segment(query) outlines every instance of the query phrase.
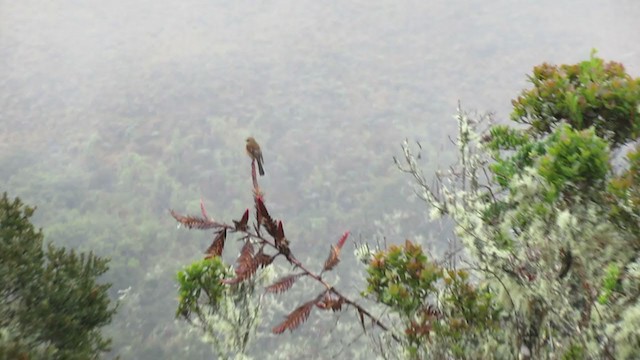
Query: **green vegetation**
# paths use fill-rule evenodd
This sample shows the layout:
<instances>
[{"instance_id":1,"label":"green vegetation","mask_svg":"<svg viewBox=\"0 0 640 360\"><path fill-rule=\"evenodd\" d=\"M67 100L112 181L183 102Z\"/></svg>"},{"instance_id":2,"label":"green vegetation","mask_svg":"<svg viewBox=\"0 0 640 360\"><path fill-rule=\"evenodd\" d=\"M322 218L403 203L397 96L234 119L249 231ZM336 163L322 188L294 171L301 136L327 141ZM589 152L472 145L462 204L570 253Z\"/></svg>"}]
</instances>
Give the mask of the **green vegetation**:
<instances>
[{"instance_id":1,"label":"green vegetation","mask_svg":"<svg viewBox=\"0 0 640 360\"><path fill-rule=\"evenodd\" d=\"M110 307L108 291L111 285L98 283L97 279L108 270L108 260L98 257L91 253L79 253L49 244L44 250L42 231L36 231L30 221L35 209L24 205L18 198L12 201L4 193L0 202L0 281L2 288L0 295L0 359L95 359L109 349L110 341L101 335L101 328L110 323L116 309Z\"/></svg>"},{"instance_id":2,"label":"green vegetation","mask_svg":"<svg viewBox=\"0 0 640 360\"><path fill-rule=\"evenodd\" d=\"M576 131L593 127L598 136L607 140L614 148L637 138L640 133L640 123L638 107L640 103L640 79L635 79L626 73L622 64L614 62L606 62L593 52L589 60L577 64L556 66L545 63L534 68L533 73L529 78L534 88L524 91L513 103L514 109L511 117L514 121L529 125L528 132L536 136L547 136L560 122L565 122Z\"/></svg>"},{"instance_id":3,"label":"green vegetation","mask_svg":"<svg viewBox=\"0 0 640 360\"><path fill-rule=\"evenodd\" d=\"M204 333L203 340L212 344L212 349L219 359L238 358L245 356L249 342L254 335L258 325L261 313L261 304L250 296L255 293L257 286L265 284L259 279L234 286L227 286L220 281L230 278L232 274L231 269L223 263L220 257L214 257L195 262L178 273L177 279L179 286L179 302L176 316L184 319Z\"/></svg>"},{"instance_id":4,"label":"green vegetation","mask_svg":"<svg viewBox=\"0 0 640 360\"><path fill-rule=\"evenodd\" d=\"M489 331L494 331L498 325L498 312L493 306L492 294L485 288L477 288L470 279L468 271L461 269L447 269L428 259L419 246L407 240L403 247L393 245L388 249L375 252L368 262L368 287L364 295L373 295L376 301L387 306L399 314L405 327L404 332L407 341L406 354L411 357L422 357L421 349L434 340L448 345L451 356L464 357L466 350L466 341L471 341L476 345L484 339ZM446 356L433 352L432 356ZM441 298L440 307L436 302Z\"/></svg>"},{"instance_id":5,"label":"green vegetation","mask_svg":"<svg viewBox=\"0 0 640 360\"><path fill-rule=\"evenodd\" d=\"M552 66L546 64L535 68L530 80L534 88L525 91L514 103L513 120L528 126L493 125L485 135L477 131L480 122L459 109L458 164L435 186L428 186L416 164L416 157L405 142L405 164L403 168L418 180L418 192L433 209L433 216L446 215L454 221L457 238L465 254L462 259L452 256L439 260L455 267L456 261L463 261L476 281L463 283L472 299L483 299L474 307L457 296L446 296L449 283L426 286L407 277L413 272L405 267L381 272L369 270L370 293L383 294L378 300L406 318L416 317L419 304L403 305L403 295L426 290L431 296L419 296L421 304L443 312L444 323L460 322L474 330L457 334L453 343L441 336L432 336L417 349L419 355L434 358L548 358L560 356L564 359L604 358L631 359L640 357L640 303L640 264L638 196L638 150L629 151L627 166L617 174L612 170L613 150L637 140L640 123L640 80L631 78L620 64L605 61L592 55L589 60L574 65ZM397 247L371 256L371 264L397 264ZM451 307L464 314L472 309L474 314L487 314L480 322L445 315ZM394 280L393 293L379 278Z\"/></svg>"}]
</instances>

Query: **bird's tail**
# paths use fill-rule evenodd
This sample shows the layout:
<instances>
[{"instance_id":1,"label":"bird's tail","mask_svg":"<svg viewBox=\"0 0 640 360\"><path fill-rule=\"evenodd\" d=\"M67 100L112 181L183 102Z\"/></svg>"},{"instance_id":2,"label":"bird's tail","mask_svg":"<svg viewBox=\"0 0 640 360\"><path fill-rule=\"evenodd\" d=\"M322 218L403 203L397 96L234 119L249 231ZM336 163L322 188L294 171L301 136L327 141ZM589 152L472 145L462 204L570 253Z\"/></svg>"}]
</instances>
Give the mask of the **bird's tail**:
<instances>
[{"instance_id":1,"label":"bird's tail","mask_svg":"<svg viewBox=\"0 0 640 360\"><path fill-rule=\"evenodd\" d=\"M264 176L265 174L262 163L261 161L257 161L258 165L259 172L260 176Z\"/></svg>"}]
</instances>

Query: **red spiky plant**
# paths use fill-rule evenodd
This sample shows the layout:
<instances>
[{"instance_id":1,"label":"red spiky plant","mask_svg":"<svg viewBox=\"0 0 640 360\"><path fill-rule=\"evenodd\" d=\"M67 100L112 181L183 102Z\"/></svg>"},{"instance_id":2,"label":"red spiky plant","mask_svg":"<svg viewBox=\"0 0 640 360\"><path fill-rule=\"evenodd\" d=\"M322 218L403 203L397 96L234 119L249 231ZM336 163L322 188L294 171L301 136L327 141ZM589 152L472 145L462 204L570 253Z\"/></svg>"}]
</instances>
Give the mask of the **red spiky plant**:
<instances>
[{"instance_id":1,"label":"red spiky plant","mask_svg":"<svg viewBox=\"0 0 640 360\"><path fill-rule=\"evenodd\" d=\"M294 267L294 272L281 278L264 290L268 293L279 294L286 293L300 278L309 278L322 284L324 289L288 314L283 321L272 329L273 333L280 334L288 330L292 331L306 321L314 307L322 310L341 311L348 307L355 309L364 332L366 331L365 318L369 319L372 325L387 331L388 327L360 305L345 296L332 285L326 282L322 276L325 272L332 271L340 261L340 253L349 235L348 231L344 232L336 243L331 245L330 252L319 273L311 271L296 258L290 247L290 242L285 235L283 222L274 220L268 211L263 193L259 187L255 161L251 161L251 171L253 186L255 218L250 227L250 212L248 208L239 220L233 220L233 224L218 222L209 216L201 201L201 216L184 216L172 210L171 215L182 225L190 229L215 230L214 240L205 252L205 259L220 257L223 252L227 233L236 233L244 243L236 262L235 277L219 280L224 284L230 286L249 281L259 268L267 266L280 256Z\"/></svg>"}]
</instances>

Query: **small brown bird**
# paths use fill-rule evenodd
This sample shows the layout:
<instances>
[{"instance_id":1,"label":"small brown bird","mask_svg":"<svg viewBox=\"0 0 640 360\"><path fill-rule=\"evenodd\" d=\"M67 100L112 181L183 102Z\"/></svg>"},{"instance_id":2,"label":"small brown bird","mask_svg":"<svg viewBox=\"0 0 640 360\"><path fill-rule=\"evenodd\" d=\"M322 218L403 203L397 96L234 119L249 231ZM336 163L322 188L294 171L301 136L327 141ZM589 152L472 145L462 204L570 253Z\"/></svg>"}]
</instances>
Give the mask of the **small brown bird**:
<instances>
[{"instance_id":1,"label":"small brown bird","mask_svg":"<svg viewBox=\"0 0 640 360\"><path fill-rule=\"evenodd\" d=\"M262 153L261 149L259 145L253 137L248 137L246 140L246 148L247 152L252 159L252 160L257 161L260 175L264 176L263 162L264 162Z\"/></svg>"}]
</instances>

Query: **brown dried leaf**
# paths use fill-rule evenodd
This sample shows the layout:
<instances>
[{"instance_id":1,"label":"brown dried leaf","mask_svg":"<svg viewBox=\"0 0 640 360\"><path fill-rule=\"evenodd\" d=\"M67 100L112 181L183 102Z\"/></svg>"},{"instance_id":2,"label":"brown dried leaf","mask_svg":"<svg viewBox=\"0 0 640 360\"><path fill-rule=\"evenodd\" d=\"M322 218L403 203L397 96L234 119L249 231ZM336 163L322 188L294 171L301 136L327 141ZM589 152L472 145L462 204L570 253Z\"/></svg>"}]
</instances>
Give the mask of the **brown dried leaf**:
<instances>
[{"instance_id":1,"label":"brown dried leaf","mask_svg":"<svg viewBox=\"0 0 640 360\"><path fill-rule=\"evenodd\" d=\"M242 262L238 261L238 264L235 270L236 274L236 277L228 279L224 279L220 282L229 285L237 284L248 279L255 274L258 268L258 263L255 259L251 258L252 259L242 261Z\"/></svg>"},{"instance_id":2,"label":"brown dried leaf","mask_svg":"<svg viewBox=\"0 0 640 360\"><path fill-rule=\"evenodd\" d=\"M282 221L278 221L277 228L275 232L274 239L276 247L280 253L284 255L288 258L290 253L289 242L284 233Z\"/></svg>"},{"instance_id":3,"label":"brown dried leaf","mask_svg":"<svg viewBox=\"0 0 640 360\"><path fill-rule=\"evenodd\" d=\"M332 245L331 248L330 253L324 264L323 272L326 271L332 270L339 262L340 261L339 257L340 249L338 248L334 245Z\"/></svg>"},{"instance_id":4,"label":"brown dried leaf","mask_svg":"<svg viewBox=\"0 0 640 360\"><path fill-rule=\"evenodd\" d=\"M264 253L263 251L263 247L261 247L257 254L254 257L255 261L257 262L259 266L263 268L271 264L273 261L275 257Z\"/></svg>"},{"instance_id":5,"label":"brown dried leaf","mask_svg":"<svg viewBox=\"0 0 640 360\"><path fill-rule=\"evenodd\" d=\"M241 248L241 253L236 263L237 263L235 270L236 276L235 278L227 279L222 280L222 283L230 285L239 283L245 280L250 278L256 272L258 268L258 261L256 261L253 255L254 251L253 245L250 240L247 239L242 249Z\"/></svg>"},{"instance_id":6,"label":"brown dried leaf","mask_svg":"<svg viewBox=\"0 0 640 360\"><path fill-rule=\"evenodd\" d=\"M200 205L202 216L205 218L209 218L208 214L204 205L203 199L201 197L200 201Z\"/></svg>"},{"instance_id":7,"label":"brown dried leaf","mask_svg":"<svg viewBox=\"0 0 640 360\"><path fill-rule=\"evenodd\" d=\"M256 209L258 224L264 226L269 234L275 238L277 230L277 225L270 215L261 197L257 197L255 203L256 201Z\"/></svg>"},{"instance_id":8,"label":"brown dried leaf","mask_svg":"<svg viewBox=\"0 0 640 360\"><path fill-rule=\"evenodd\" d=\"M345 302L344 298L331 295L330 293L326 293L322 300L316 303L316 306L321 309L326 310L338 311L342 310L342 306Z\"/></svg>"},{"instance_id":9,"label":"brown dried leaf","mask_svg":"<svg viewBox=\"0 0 640 360\"><path fill-rule=\"evenodd\" d=\"M241 253L240 258L244 257L251 256L254 254L254 250L253 243L249 240L247 239L244 244L242 250L241 248Z\"/></svg>"},{"instance_id":10,"label":"brown dried leaf","mask_svg":"<svg viewBox=\"0 0 640 360\"><path fill-rule=\"evenodd\" d=\"M280 334L287 330L292 331L299 326L308 319L311 311L317 301L315 299L302 305L296 309L286 317L285 321L280 324L272 329L273 334Z\"/></svg>"},{"instance_id":11,"label":"brown dried leaf","mask_svg":"<svg viewBox=\"0 0 640 360\"><path fill-rule=\"evenodd\" d=\"M339 258L340 252L350 234L347 230L339 239L336 245L331 245L330 253L324 265L323 272L332 270L339 262L340 260Z\"/></svg>"},{"instance_id":12,"label":"brown dried leaf","mask_svg":"<svg viewBox=\"0 0 640 360\"><path fill-rule=\"evenodd\" d=\"M249 272L248 277L252 275L257 269L257 263L254 259L253 255L254 253L254 249L253 245L250 240L246 240L245 244L241 250L241 253L237 261L237 266L235 271L238 276L245 275Z\"/></svg>"},{"instance_id":13,"label":"brown dried leaf","mask_svg":"<svg viewBox=\"0 0 640 360\"><path fill-rule=\"evenodd\" d=\"M235 230L240 231L246 231L248 227L247 227L249 216L249 209L246 209L240 221L233 220L235 226Z\"/></svg>"},{"instance_id":14,"label":"brown dried leaf","mask_svg":"<svg viewBox=\"0 0 640 360\"><path fill-rule=\"evenodd\" d=\"M282 221L279 221L277 225L277 229L274 237L276 245L278 245L285 241L286 239L284 232Z\"/></svg>"},{"instance_id":15,"label":"brown dried leaf","mask_svg":"<svg viewBox=\"0 0 640 360\"><path fill-rule=\"evenodd\" d=\"M295 264L295 261L291 254L289 246L289 242L284 233L282 221L278 221L278 223L275 230L272 234L274 238L275 246L279 253L285 256L285 257L291 264Z\"/></svg>"},{"instance_id":16,"label":"brown dried leaf","mask_svg":"<svg viewBox=\"0 0 640 360\"><path fill-rule=\"evenodd\" d=\"M206 259L222 255L226 237L226 229L223 229L217 232L216 231L216 236L213 242L205 252L206 255L205 258Z\"/></svg>"},{"instance_id":17,"label":"brown dried leaf","mask_svg":"<svg viewBox=\"0 0 640 360\"><path fill-rule=\"evenodd\" d=\"M266 220L267 222L273 221L268 212L265 205L263 200L260 198L256 198L255 200L256 210L258 214L261 221L261 222Z\"/></svg>"},{"instance_id":18,"label":"brown dried leaf","mask_svg":"<svg viewBox=\"0 0 640 360\"><path fill-rule=\"evenodd\" d=\"M207 218L203 218L194 216L183 216L172 210L171 211L171 215L181 224L190 229L201 229L201 230L214 228L222 226L218 223Z\"/></svg>"},{"instance_id":19,"label":"brown dried leaf","mask_svg":"<svg viewBox=\"0 0 640 360\"><path fill-rule=\"evenodd\" d=\"M273 284L265 288L267 293L272 293L279 294L284 292L291 288L297 279L306 274L302 273L290 275L279 280Z\"/></svg>"}]
</instances>

